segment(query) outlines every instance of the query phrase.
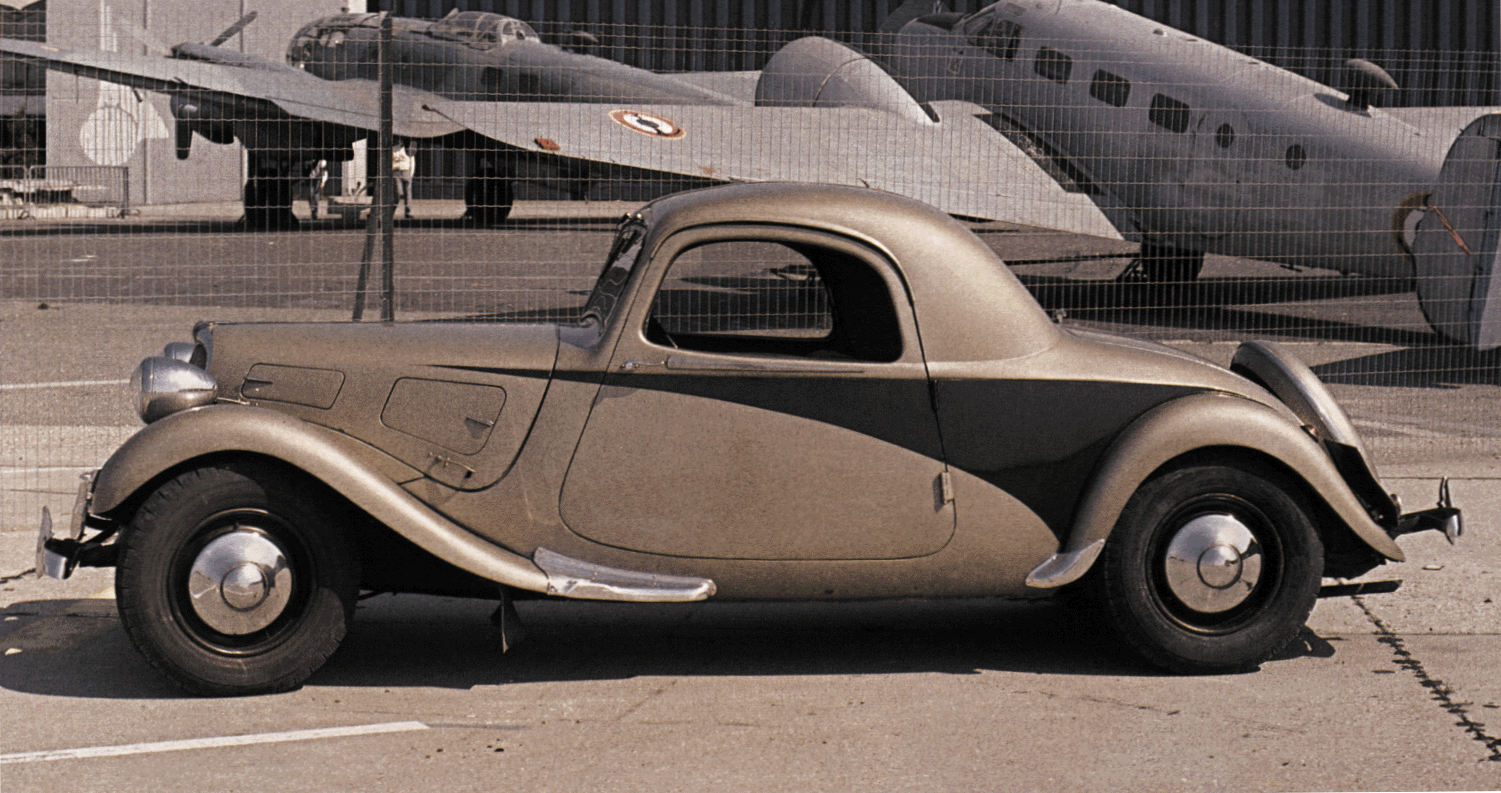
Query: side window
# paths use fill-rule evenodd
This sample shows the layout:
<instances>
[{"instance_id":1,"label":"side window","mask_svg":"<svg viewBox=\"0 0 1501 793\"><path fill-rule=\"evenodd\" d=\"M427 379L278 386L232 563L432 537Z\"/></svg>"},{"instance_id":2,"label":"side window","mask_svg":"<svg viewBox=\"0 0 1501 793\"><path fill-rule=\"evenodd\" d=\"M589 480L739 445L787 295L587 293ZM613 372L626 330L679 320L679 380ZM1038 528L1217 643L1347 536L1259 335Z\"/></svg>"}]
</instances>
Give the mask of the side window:
<instances>
[{"instance_id":1,"label":"side window","mask_svg":"<svg viewBox=\"0 0 1501 793\"><path fill-rule=\"evenodd\" d=\"M1104 70L1096 70L1091 83L1090 93L1093 98L1116 107L1123 107L1128 102L1131 90L1131 82L1126 78Z\"/></svg>"},{"instance_id":2,"label":"side window","mask_svg":"<svg viewBox=\"0 0 1501 793\"><path fill-rule=\"evenodd\" d=\"M709 352L773 355L837 360L894 361L902 354L902 340L891 296L879 273L859 256L820 246L734 240L703 244L685 251L674 260L654 300L647 330L648 339L660 345Z\"/></svg>"},{"instance_id":3,"label":"side window","mask_svg":"<svg viewBox=\"0 0 1501 793\"><path fill-rule=\"evenodd\" d=\"M1190 123L1190 106L1185 103L1162 94L1154 94L1149 109L1149 119L1155 124L1176 133L1182 133L1188 130Z\"/></svg>"},{"instance_id":4,"label":"side window","mask_svg":"<svg viewBox=\"0 0 1501 793\"><path fill-rule=\"evenodd\" d=\"M1039 50L1034 62L1034 72L1048 79L1061 84L1067 84L1070 78L1073 62L1070 56L1051 48L1044 47Z\"/></svg>"}]
</instances>

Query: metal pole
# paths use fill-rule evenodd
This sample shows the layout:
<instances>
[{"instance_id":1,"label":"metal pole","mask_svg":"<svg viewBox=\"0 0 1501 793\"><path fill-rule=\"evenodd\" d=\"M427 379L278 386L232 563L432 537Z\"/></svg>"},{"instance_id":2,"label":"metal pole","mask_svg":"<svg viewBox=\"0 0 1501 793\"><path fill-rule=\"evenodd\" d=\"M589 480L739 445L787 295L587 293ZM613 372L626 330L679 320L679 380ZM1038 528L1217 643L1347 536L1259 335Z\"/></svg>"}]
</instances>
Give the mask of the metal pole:
<instances>
[{"instance_id":1,"label":"metal pole","mask_svg":"<svg viewBox=\"0 0 1501 793\"><path fill-rule=\"evenodd\" d=\"M394 321L394 238L393 231L395 204L391 161L393 130L393 98L392 75L388 55L392 38L391 16L387 13L382 16L377 52L380 99L380 124L375 147L377 166L374 178L374 202L367 216L367 233L357 280L355 303L352 318L356 322L363 319L370 267L373 259L376 235L381 238L381 282L380 313L382 321Z\"/></svg>"},{"instance_id":2,"label":"metal pole","mask_svg":"<svg viewBox=\"0 0 1501 793\"><path fill-rule=\"evenodd\" d=\"M381 319L388 322L394 320L394 230L395 194L392 170L393 132L393 78L390 57L393 31L391 14L387 12L382 17L379 42L380 122L379 188L382 219L381 233L382 273Z\"/></svg>"}]
</instances>

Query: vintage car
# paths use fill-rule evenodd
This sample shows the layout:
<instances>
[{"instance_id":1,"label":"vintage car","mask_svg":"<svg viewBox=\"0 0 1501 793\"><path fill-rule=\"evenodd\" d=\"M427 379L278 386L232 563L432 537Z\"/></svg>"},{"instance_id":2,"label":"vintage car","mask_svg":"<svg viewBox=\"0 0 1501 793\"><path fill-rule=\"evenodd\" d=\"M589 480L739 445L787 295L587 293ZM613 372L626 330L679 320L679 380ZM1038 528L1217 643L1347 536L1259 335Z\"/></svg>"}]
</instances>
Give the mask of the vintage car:
<instances>
[{"instance_id":1,"label":"vintage car","mask_svg":"<svg viewBox=\"0 0 1501 793\"><path fill-rule=\"evenodd\" d=\"M70 529L57 538L44 516L38 568L63 577L77 565L115 566L119 615L136 648L166 676L194 693L235 694L292 689L314 673L339 645L361 590L495 597L502 634L516 627L516 596L620 600L1037 597L1067 589L1089 592L1127 643L1155 665L1189 674L1253 668L1293 639L1308 617L1325 576L1352 577L1403 555L1394 537L1424 529L1460 533L1460 512L1448 503L1406 516L1383 489L1348 418L1306 367L1272 343L1244 343L1228 369L1160 345L1074 328L1046 314L1004 264L962 223L906 198L855 188L756 183L667 196L626 217L578 320L569 322L205 323L136 370L142 428L84 483Z\"/></svg>"}]
</instances>

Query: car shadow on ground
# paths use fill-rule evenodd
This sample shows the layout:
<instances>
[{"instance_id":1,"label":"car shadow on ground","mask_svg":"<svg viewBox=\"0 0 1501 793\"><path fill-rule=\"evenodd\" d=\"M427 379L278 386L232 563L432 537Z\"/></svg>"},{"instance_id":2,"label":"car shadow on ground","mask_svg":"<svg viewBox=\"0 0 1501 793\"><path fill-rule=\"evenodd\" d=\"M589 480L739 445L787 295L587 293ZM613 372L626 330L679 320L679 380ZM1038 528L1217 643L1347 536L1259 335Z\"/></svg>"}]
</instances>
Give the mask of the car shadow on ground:
<instances>
[{"instance_id":1,"label":"car shadow on ground","mask_svg":"<svg viewBox=\"0 0 1501 793\"><path fill-rule=\"evenodd\" d=\"M1326 383L1367 386L1454 389L1467 385L1501 385L1501 349L1486 351L1455 345L1443 346L1427 345L1357 357L1311 367L1315 374Z\"/></svg>"},{"instance_id":2,"label":"car shadow on ground","mask_svg":"<svg viewBox=\"0 0 1501 793\"><path fill-rule=\"evenodd\" d=\"M384 594L364 602L340 650L307 684L313 686L394 688L416 686L459 689L516 683L616 680L648 676L820 676L926 674L972 675L985 671L1084 676L1171 677L1140 660L1108 632L1094 614L1076 605L992 599L845 603L711 603L663 605L544 601L518 602L527 637L508 652L502 652L498 630L488 622L493 602ZM173 699L187 696L157 674L136 652L117 621L96 616L62 629L71 639L8 656L0 667L0 687L17 693L97 699ZM1305 629L1303 636L1270 663L1300 657L1334 655L1333 645ZM35 614L44 603L13 603L4 614Z\"/></svg>"}]
</instances>

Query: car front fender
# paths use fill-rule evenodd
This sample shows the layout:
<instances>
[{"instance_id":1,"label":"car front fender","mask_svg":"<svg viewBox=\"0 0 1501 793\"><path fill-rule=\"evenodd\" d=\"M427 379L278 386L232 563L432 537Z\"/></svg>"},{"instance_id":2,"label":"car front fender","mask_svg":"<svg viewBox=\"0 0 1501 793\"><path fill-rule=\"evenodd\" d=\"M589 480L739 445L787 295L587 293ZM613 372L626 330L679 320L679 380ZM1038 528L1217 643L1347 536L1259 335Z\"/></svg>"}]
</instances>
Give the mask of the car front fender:
<instances>
[{"instance_id":1,"label":"car front fender","mask_svg":"<svg viewBox=\"0 0 1501 793\"><path fill-rule=\"evenodd\" d=\"M1067 542L1055 556L1028 576L1032 587L1049 588L1069 583L1087 572L1132 495L1155 472L1175 458L1204 448L1246 449L1278 460L1307 485L1309 493L1327 505L1346 527L1377 553L1396 562L1406 559L1397 543L1373 520L1322 447L1311 436L1281 412L1245 398L1215 393L1181 397L1156 407L1131 424L1105 451L1094 478L1080 500Z\"/></svg>"},{"instance_id":2,"label":"car front fender","mask_svg":"<svg viewBox=\"0 0 1501 793\"><path fill-rule=\"evenodd\" d=\"M382 523L434 555L462 569L498 583L538 592L548 591L548 576L528 559L482 539L439 514L401 488L396 482L421 477L421 473L346 435L267 409L247 405L219 404L176 413L145 427L119 447L95 477L89 511L106 516L131 501L136 494L164 473L199 458L236 453L253 454L280 460L325 483Z\"/></svg>"}]
</instances>

